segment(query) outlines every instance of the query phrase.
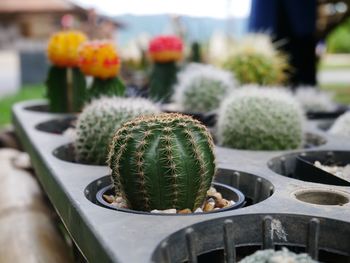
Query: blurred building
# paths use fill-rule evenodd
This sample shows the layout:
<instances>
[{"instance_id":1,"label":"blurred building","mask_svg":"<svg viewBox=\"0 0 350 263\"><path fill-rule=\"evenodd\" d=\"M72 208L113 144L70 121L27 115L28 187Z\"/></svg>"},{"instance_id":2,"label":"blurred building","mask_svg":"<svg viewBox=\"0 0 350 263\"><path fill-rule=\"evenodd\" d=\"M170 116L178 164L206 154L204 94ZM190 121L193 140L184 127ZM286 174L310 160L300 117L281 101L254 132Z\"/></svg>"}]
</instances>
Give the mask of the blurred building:
<instances>
[{"instance_id":1,"label":"blurred building","mask_svg":"<svg viewBox=\"0 0 350 263\"><path fill-rule=\"evenodd\" d=\"M18 57L19 65L18 75L20 79L20 84L41 83L45 80L48 64L45 53L47 42L51 34L63 28L72 28L82 30L91 38L108 38L114 40L119 29L124 27L124 25L112 18L97 13L91 9L86 9L68 0L0 0L0 53L11 52ZM6 63L1 61L0 64ZM7 58L10 56L5 54Z\"/></svg>"}]
</instances>

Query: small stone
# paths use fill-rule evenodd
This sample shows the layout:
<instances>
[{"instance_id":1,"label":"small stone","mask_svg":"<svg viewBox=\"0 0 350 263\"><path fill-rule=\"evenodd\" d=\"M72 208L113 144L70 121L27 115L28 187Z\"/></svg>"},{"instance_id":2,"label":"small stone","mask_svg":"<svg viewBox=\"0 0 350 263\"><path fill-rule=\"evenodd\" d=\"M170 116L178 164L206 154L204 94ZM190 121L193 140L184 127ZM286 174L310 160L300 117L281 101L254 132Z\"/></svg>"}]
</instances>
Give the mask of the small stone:
<instances>
[{"instance_id":1,"label":"small stone","mask_svg":"<svg viewBox=\"0 0 350 263\"><path fill-rule=\"evenodd\" d=\"M154 209L156 210L152 210L151 213L155 213L168 214L176 214L176 209L172 209L160 210Z\"/></svg>"},{"instance_id":2,"label":"small stone","mask_svg":"<svg viewBox=\"0 0 350 263\"><path fill-rule=\"evenodd\" d=\"M114 196L110 195L103 195L104 200L109 203L110 203L110 204L115 202L116 201Z\"/></svg>"},{"instance_id":3,"label":"small stone","mask_svg":"<svg viewBox=\"0 0 350 263\"><path fill-rule=\"evenodd\" d=\"M185 209L180 210L179 209L178 214L189 214L193 212L189 209L187 208Z\"/></svg>"},{"instance_id":4,"label":"small stone","mask_svg":"<svg viewBox=\"0 0 350 263\"><path fill-rule=\"evenodd\" d=\"M207 202L204 207L203 211L206 212L212 211L215 207L215 202Z\"/></svg>"},{"instance_id":5,"label":"small stone","mask_svg":"<svg viewBox=\"0 0 350 263\"><path fill-rule=\"evenodd\" d=\"M217 192L215 188L214 187L210 187L208 191L207 192L207 196L212 196Z\"/></svg>"},{"instance_id":6,"label":"small stone","mask_svg":"<svg viewBox=\"0 0 350 263\"><path fill-rule=\"evenodd\" d=\"M193 212L196 213L202 213L203 212L202 208L198 208Z\"/></svg>"},{"instance_id":7,"label":"small stone","mask_svg":"<svg viewBox=\"0 0 350 263\"><path fill-rule=\"evenodd\" d=\"M224 198L222 196L221 193L217 192L216 192L213 196L216 200L220 200Z\"/></svg>"},{"instance_id":8,"label":"small stone","mask_svg":"<svg viewBox=\"0 0 350 263\"><path fill-rule=\"evenodd\" d=\"M229 201L225 199L221 199L219 200L217 199L215 203L216 205L216 207L221 208L227 207L229 205Z\"/></svg>"}]
</instances>

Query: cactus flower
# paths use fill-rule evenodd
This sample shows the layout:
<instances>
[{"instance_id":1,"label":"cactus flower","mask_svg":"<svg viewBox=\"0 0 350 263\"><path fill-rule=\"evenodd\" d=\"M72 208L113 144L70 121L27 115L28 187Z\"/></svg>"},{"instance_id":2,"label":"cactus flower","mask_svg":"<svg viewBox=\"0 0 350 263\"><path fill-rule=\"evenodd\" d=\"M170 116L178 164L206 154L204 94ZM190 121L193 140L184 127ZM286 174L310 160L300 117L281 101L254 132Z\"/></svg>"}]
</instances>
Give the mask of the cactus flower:
<instances>
[{"instance_id":1,"label":"cactus flower","mask_svg":"<svg viewBox=\"0 0 350 263\"><path fill-rule=\"evenodd\" d=\"M81 32L72 30L70 31L63 31L53 34L49 41L47 51L48 57L51 62L55 65L59 67L74 67L78 65L78 48L81 44L87 40L86 35Z\"/></svg>"},{"instance_id":2,"label":"cactus flower","mask_svg":"<svg viewBox=\"0 0 350 263\"><path fill-rule=\"evenodd\" d=\"M118 75L120 68L120 59L113 43L109 41L92 41L84 43L80 48L79 51L79 66L81 70L85 75L89 75L97 78L104 79L108 79L113 78Z\"/></svg>"},{"instance_id":3,"label":"cactus flower","mask_svg":"<svg viewBox=\"0 0 350 263\"><path fill-rule=\"evenodd\" d=\"M154 62L161 63L165 63L169 62L178 61L182 59L183 53L183 45L182 41L179 37L175 36L158 36L153 39L150 43L149 48L149 54L151 58Z\"/></svg>"}]
</instances>

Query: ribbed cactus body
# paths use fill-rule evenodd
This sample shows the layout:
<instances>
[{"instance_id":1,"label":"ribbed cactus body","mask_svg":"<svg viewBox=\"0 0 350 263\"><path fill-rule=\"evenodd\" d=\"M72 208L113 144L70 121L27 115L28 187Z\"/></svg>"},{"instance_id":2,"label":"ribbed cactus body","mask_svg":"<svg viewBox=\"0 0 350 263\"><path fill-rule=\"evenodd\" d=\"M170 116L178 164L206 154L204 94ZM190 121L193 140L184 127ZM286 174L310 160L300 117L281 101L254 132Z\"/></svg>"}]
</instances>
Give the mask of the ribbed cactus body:
<instances>
[{"instance_id":1,"label":"ribbed cactus body","mask_svg":"<svg viewBox=\"0 0 350 263\"><path fill-rule=\"evenodd\" d=\"M91 86L87 91L87 100L92 101L90 100L96 99L102 97L124 96L125 92L126 89L124 83L118 78L120 77L115 77L107 79L103 79L97 78L95 77Z\"/></svg>"},{"instance_id":2,"label":"ribbed cactus body","mask_svg":"<svg viewBox=\"0 0 350 263\"><path fill-rule=\"evenodd\" d=\"M188 208L192 210L202 205L215 173L215 162L212 138L204 126L197 121L188 116L176 114L162 114L154 116L138 118L124 124L114 136L109 155L109 165L112 170L112 177L117 194L123 196L127 201L130 207L135 210L148 211L155 209L161 210L170 208L183 209Z\"/></svg>"},{"instance_id":3,"label":"ribbed cactus body","mask_svg":"<svg viewBox=\"0 0 350 263\"><path fill-rule=\"evenodd\" d=\"M267 88L253 88L246 87L234 92L221 104L217 126L217 137L219 144L230 148L256 150L279 150L294 149L301 146L303 138L303 128L304 116L301 107L292 96L292 95L282 90Z\"/></svg>"},{"instance_id":4,"label":"ribbed cactus body","mask_svg":"<svg viewBox=\"0 0 350 263\"><path fill-rule=\"evenodd\" d=\"M236 84L233 76L230 72L219 69L209 65L195 63L191 63L182 71L178 75L178 83L175 87L175 93L173 97L175 103L179 105L183 110L191 112L209 112L217 109L224 98L232 91Z\"/></svg>"},{"instance_id":5,"label":"ribbed cactus body","mask_svg":"<svg viewBox=\"0 0 350 263\"><path fill-rule=\"evenodd\" d=\"M154 101L158 102L165 103L169 102L171 97L173 94L173 86L176 82L177 67L175 62L169 62L165 63L154 63L150 78L149 89L149 97Z\"/></svg>"},{"instance_id":6,"label":"ribbed cactus body","mask_svg":"<svg viewBox=\"0 0 350 263\"><path fill-rule=\"evenodd\" d=\"M79 112L83 106L85 98L86 92L86 83L85 78L78 68L69 68L65 67L51 66L49 70L48 75L46 82L47 90L47 94L49 102L49 110L52 112L64 113L67 112Z\"/></svg>"},{"instance_id":7,"label":"ribbed cactus body","mask_svg":"<svg viewBox=\"0 0 350 263\"><path fill-rule=\"evenodd\" d=\"M83 111L80 115L77 122L75 147L77 160L85 163L102 165L106 163L108 152L108 146L115 132L123 123L141 115L153 114L158 112L158 108L151 102L145 99L139 98L121 98L115 97L109 98L105 97L98 100L94 100L92 103L85 107Z\"/></svg>"}]
</instances>

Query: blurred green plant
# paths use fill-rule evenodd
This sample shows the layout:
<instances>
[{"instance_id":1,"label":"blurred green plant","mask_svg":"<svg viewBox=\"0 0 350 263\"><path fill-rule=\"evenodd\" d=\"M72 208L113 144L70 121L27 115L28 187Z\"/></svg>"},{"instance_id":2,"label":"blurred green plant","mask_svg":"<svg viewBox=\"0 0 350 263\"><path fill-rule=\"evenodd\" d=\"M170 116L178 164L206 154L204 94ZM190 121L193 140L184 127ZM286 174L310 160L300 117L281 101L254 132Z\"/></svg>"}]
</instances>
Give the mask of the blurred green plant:
<instances>
[{"instance_id":1,"label":"blurred green plant","mask_svg":"<svg viewBox=\"0 0 350 263\"><path fill-rule=\"evenodd\" d=\"M37 99L44 98L45 96L45 89L44 85L40 84L42 85L30 85L22 87L16 94L10 95L0 98L0 127L3 127L11 122L11 111L13 104L14 104L21 101L33 99Z\"/></svg>"},{"instance_id":2,"label":"blurred green plant","mask_svg":"<svg viewBox=\"0 0 350 263\"><path fill-rule=\"evenodd\" d=\"M326 40L327 42L327 51L331 53L350 53L350 19L347 19L344 23L340 24L331 34L330 33Z\"/></svg>"}]
</instances>

